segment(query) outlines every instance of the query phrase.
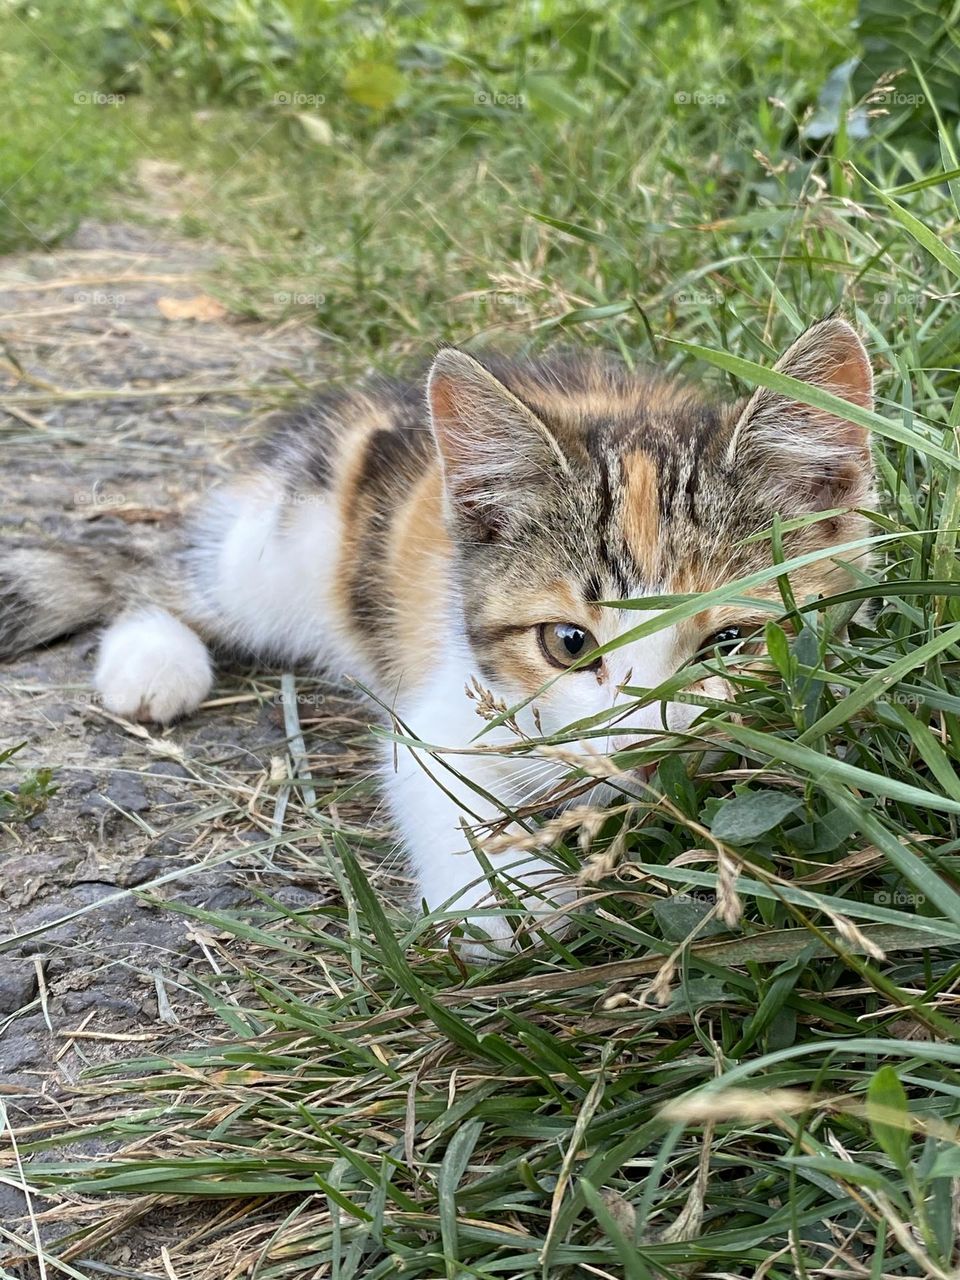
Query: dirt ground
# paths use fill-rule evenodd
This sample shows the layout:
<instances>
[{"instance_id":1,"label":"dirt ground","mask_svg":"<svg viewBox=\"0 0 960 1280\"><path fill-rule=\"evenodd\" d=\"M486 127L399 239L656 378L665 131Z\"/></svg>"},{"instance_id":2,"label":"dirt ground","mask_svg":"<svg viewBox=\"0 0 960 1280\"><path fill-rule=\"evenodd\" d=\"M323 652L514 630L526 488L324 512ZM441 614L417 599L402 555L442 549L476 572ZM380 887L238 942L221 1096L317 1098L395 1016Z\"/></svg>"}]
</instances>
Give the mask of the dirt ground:
<instances>
[{"instance_id":1,"label":"dirt ground","mask_svg":"<svg viewBox=\"0 0 960 1280\"><path fill-rule=\"evenodd\" d=\"M28 1137L52 1114L85 1107L72 1090L89 1064L201 1041L214 1024L192 981L236 962L235 945L188 916L160 908L130 891L169 876L151 895L201 910L231 910L254 905L253 886L290 905L319 902L333 892L297 828L308 823L301 792L287 784L293 772L276 673L233 671L223 675L209 703L187 722L164 732L124 723L99 708L89 689L96 635L88 632L0 667L0 748L26 744L0 775L0 790L12 789L27 771L49 766L58 789L41 813L0 828L0 1109L0 1225L0 1263L24 1257L9 1236L23 1238L25 1199L16 1188L7 1125ZM125 539L156 550L176 539L178 518L203 486L217 479L236 444L261 429L263 416L291 386L288 370L308 384L323 377L323 338L302 322L263 326L233 318L207 293L215 251L135 223L90 224L55 252L13 257L0 263L0 545ZM370 751L362 714L351 697L311 679L298 684L297 708L307 741L307 765L320 796L370 773ZM55 1237L58 1197L33 1203L35 1213ZM369 801L359 800L357 821L370 821ZM163 1221L156 1220L155 1243L162 1243Z\"/></svg>"}]
</instances>

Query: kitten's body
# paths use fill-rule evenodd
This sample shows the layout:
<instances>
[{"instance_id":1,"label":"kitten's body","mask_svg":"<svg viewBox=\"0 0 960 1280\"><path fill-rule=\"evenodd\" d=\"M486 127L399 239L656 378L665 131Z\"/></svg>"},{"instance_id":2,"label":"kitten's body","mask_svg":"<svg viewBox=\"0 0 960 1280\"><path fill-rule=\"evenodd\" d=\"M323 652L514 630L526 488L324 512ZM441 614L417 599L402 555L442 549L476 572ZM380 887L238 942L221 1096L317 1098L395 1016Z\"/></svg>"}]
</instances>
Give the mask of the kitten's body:
<instances>
[{"instance_id":1,"label":"kitten's body","mask_svg":"<svg viewBox=\"0 0 960 1280\"><path fill-rule=\"evenodd\" d=\"M490 895L462 826L484 828L549 792L562 775L561 765L517 754L517 732L503 724L473 743L483 724L465 688L476 677L507 705L533 698L518 717L522 733L553 732L623 701L622 685L657 687L696 652L711 632L763 623L764 608L721 607L610 652L600 663L561 674L573 636L603 645L636 625L639 615L599 604L643 595L706 591L770 563L767 544L742 540L782 515L869 502L872 473L863 433L840 420L759 392L747 406L713 407L673 382L637 377L599 358L512 364L446 350L436 360L427 388L387 382L320 400L289 420L237 478L200 501L180 563L149 579L137 565L103 565L88 551L23 553L10 559L0 589L0 639L10 651L116 615L104 634L95 680L106 707L121 715L167 723L196 709L212 685L209 646L239 648L269 660L306 665L360 680L420 741L460 751L445 763L411 749L389 750L384 785L427 904L466 912ZM807 331L781 366L861 405L870 402L870 368L852 329L836 320ZM789 535L790 555L863 536L864 518L854 512ZM506 851L492 859L553 903L564 899L547 864ZM663 729L663 708L651 705L593 744L611 750ZM846 574L827 559L794 580L800 597L843 588ZM689 727L697 707L670 704L669 727ZM504 938L510 925L492 917L484 927Z\"/></svg>"}]
</instances>

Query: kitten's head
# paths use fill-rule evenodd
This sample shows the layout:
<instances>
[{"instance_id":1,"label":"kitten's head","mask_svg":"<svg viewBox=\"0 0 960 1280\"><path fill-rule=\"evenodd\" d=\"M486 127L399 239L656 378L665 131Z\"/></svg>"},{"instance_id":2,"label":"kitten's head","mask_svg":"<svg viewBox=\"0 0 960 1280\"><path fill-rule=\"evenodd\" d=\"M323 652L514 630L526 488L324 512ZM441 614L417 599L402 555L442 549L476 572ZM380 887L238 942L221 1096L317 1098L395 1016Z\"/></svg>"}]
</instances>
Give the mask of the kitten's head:
<instances>
[{"instance_id":1,"label":"kitten's head","mask_svg":"<svg viewBox=\"0 0 960 1280\"><path fill-rule=\"evenodd\" d=\"M427 384L432 421L443 468L447 523L456 551L466 635L481 680L510 702L528 698L574 661L652 616L599 604L651 595L707 592L772 564L769 539L748 540L774 522L842 507L843 512L784 534L785 555L792 556L864 537L868 521L854 509L873 504L873 472L867 432L844 419L761 388L745 403L718 407L671 380L650 380L595 358L554 362L500 362L445 348L436 358ZM762 608L730 604L706 609L691 619L621 647L589 665L573 669L536 699L545 733L622 701L621 685L655 688L704 648L750 634L771 615ZM838 318L811 327L785 352L776 369L864 408L872 407L872 377L868 357L854 329ZM843 563L827 557L791 575L797 600L834 593L852 584ZM650 705L614 732L628 740L663 727L661 707ZM698 713L690 704L670 704L666 723L684 729ZM765 600L780 598L775 580L748 593Z\"/></svg>"}]
</instances>

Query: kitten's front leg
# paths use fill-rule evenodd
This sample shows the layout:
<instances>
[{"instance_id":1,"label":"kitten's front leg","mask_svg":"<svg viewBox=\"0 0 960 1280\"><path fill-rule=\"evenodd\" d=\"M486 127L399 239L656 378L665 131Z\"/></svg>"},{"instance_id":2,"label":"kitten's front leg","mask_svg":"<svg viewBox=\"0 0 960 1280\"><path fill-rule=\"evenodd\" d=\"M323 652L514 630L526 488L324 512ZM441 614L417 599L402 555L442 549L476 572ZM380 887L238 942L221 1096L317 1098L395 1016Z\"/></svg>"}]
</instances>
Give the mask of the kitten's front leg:
<instances>
[{"instance_id":1,"label":"kitten's front leg","mask_svg":"<svg viewBox=\"0 0 960 1280\"><path fill-rule=\"evenodd\" d=\"M507 892L499 897L489 883L462 827L500 820L503 812L429 755L401 747L400 763L386 774L386 788L391 808L415 873L418 894L432 911L442 908L461 915L470 933L481 932L490 937L492 945L464 940L459 949L476 959L496 959L498 954L516 947L515 926L517 916L539 918L550 933L560 934L569 926L569 918L560 909L575 900L576 892L569 878L522 845L523 828L515 827L519 846L490 854L488 860ZM529 761L518 756L515 770L498 760L496 784L491 782L490 757L453 755L445 757L452 767L494 795L498 784L510 786L511 772L519 779L529 767ZM514 794L509 800L519 807L525 798ZM510 902L515 899L521 905L510 912Z\"/></svg>"}]
</instances>

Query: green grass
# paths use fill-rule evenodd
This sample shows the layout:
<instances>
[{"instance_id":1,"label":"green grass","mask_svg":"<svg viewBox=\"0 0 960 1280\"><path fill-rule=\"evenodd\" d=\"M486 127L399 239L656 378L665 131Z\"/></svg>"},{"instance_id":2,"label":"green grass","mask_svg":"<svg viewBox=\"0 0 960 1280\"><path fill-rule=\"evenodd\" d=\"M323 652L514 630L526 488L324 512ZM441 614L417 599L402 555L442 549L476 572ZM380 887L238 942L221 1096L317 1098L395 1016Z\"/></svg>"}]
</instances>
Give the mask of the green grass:
<instances>
[{"instance_id":1,"label":"green grass","mask_svg":"<svg viewBox=\"0 0 960 1280\"><path fill-rule=\"evenodd\" d=\"M249 1196L232 1259L259 1277L618 1276L757 1275L944 1276L956 1274L960 1041L953 1008L960 971L960 671L958 281L955 120L939 128L930 101L871 118L866 137L844 126L814 142L802 129L832 67L859 53L853 7L674 5L647 17L626 6L402 6L389 10L297 5L185 4L179 27L163 26L174 5L141 2L114 11L145 16L138 53L96 37L98 7L5 18L16 39L3 54L32 91L55 103L52 58L73 21L71 85L128 95L122 105L85 115L6 199L8 243L32 244L103 201L137 155L176 159L195 182L181 224L232 249L217 288L252 316L312 315L337 376L424 356L441 337L525 348L558 341L598 343L735 393L766 379L773 357L807 322L839 306L861 323L876 361L882 507L874 522L877 560L853 599L794 601L787 586L768 633L775 679L738 675L737 708L707 706L701 736L669 743L649 800L613 812L589 848L596 896L571 939L468 973L443 946L443 921L407 921L381 906L352 850L354 837L314 814L318 872L340 885L338 904L298 915L268 902L252 917L193 915L244 944L249 961L206 992L223 1028L212 1048L100 1070L86 1084L94 1101L128 1090L138 1101L118 1120L112 1105L90 1125L137 1148L96 1165L32 1167L34 1181L95 1193ZM3 163L16 171L73 117L14 103L23 130ZM180 1276L208 1275L215 1245L201 1236ZM573 832L550 855L572 870L583 858ZM853 613L869 597L881 599L871 621ZM706 738L721 754L699 768Z\"/></svg>"},{"instance_id":2,"label":"green grass","mask_svg":"<svg viewBox=\"0 0 960 1280\"><path fill-rule=\"evenodd\" d=\"M0 46L0 107L3 113L5 141L0 151L0 252L50 245L73 229L80 218L94 208L102 207L104 190L114 191L138 150L134 135L103 124L115 107L90 102L89 95L100 91L88 76L55 56L43 38L32 33L29 23L6 9L0 13L3 37Z\"/></svg>"}]
</instances>

